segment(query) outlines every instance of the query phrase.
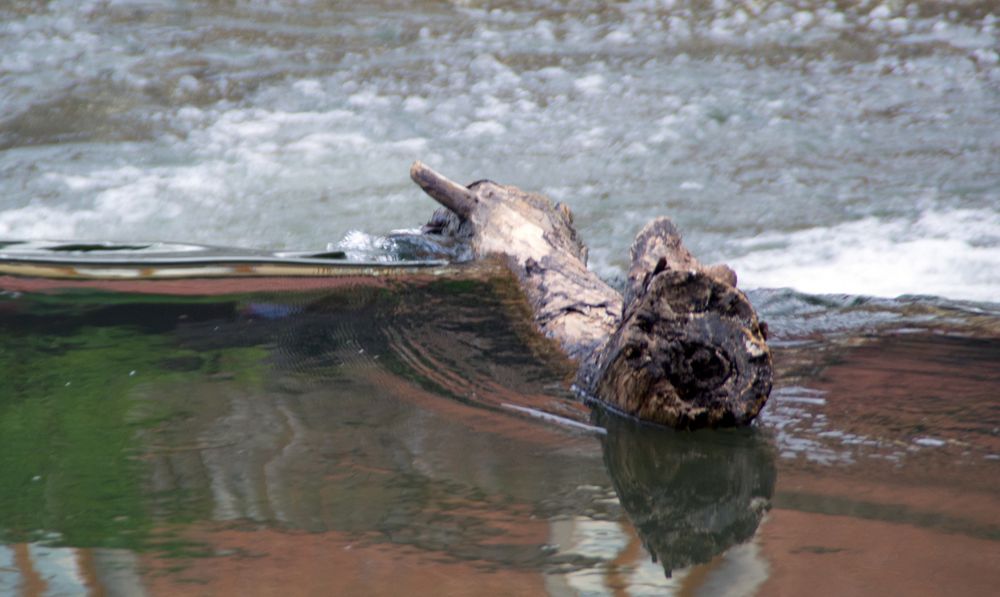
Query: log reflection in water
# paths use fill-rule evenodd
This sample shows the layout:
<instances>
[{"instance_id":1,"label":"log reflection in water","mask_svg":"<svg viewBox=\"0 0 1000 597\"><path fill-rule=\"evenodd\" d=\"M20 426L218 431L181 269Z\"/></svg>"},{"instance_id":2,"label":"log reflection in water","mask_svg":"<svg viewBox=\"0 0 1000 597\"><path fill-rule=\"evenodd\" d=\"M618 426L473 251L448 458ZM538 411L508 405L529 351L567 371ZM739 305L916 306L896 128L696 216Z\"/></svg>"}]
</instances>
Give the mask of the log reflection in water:
<instances>
[{"instance_id":1,"label":"log reflection in water","mask_svg":"<svg viewBox=\"0 0 1000 597\"><path fill-rule=\"evenodd\" d=\"M733 431L676 432L638 423L596 410L593 419L609 431L603 441L605 463L621 504L653 559L660 562L668 577L676 569L709 561L732 546L750 540L770 505L776 481L775 453L765 434L756 429Z\"/></svg>"},{"instance_id":2,"label":"log reflection in water","mask_svg":"<svg viewBox=\"0 0 1000 597\"><path fill-rule=\"evenodd\" d=\"M16 299L15 316L0 319L12 362L30 364L11 371L26 379L50 368L62 409L77 403L106 410L110 400L121 403L117 418L101 415L107 425L82 430L69 451L29 474L56 481L69 456L82 450L81 436L102 447L110 431L120 430L130 451L114 451L124 462L118 483L135 487L132 510L117 508L93 522L94 532L80 540L64 520L46 527L103 569L87 549L136 545L142 552L131 570L155 593L181 594L186 582L211 587L214 594L242 593L228 583L250 578L282 586L297 579L327 582L310 566L334 553L345 554L344 567L379 558L389 579L400 558L409 558L414 577L431 583L446 568L476 579L498 569L509 579L589 589L645 582L660 588L664 579L641 551L614 495L616 488L644 543L671 569L704 560L752 534L771 486L774 470L755 439L724 446L689 438L745 438L738 434L679 434L610 420L604 456L615 487L600 462L601 446L592 434L534 419L505 405L546 412L580 423L590 420L586 406L570 398L560 362L518 313L524 304L503 279L461 283L422 280L370 287L363 284L298 293L281 290L194 298L158 296L136 299L120 293L28 294ZM27 522L14 529L23 544L34 539L32 521L68 504L88 513L105 501L104 484L93 483L94 493L62 493L25 508ZM46 423L46 385L23 383L18 399L37 406L38 425ZM78 477L99 479L111 461L98 450ZM28 450L33 444L8 435L7 443ZM369 577L343 579L365 587Z\"/></svg>"}]
</instances>

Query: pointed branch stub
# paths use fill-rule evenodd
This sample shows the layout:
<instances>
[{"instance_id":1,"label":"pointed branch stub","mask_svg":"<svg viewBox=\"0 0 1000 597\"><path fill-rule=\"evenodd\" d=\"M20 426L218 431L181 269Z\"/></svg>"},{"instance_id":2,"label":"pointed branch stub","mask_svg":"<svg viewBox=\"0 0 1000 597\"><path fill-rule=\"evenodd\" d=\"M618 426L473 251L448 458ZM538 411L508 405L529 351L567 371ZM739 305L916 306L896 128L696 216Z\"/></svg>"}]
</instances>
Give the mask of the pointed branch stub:
<instances>
[{"instance_id":1,"label":"pointed branch stub","mask_svg":"<svg viewBox=\"0 0 1000 597\"><path fill-rule=\"evenodd\" d=\"M430 196L443 206L450 210L463 219L467 219L474 210L476 202L472 192L464 186L451 180L435 171L419 161L415 161L411 167L410 172L411 179L417 184Z\"/></svg>"}]
</instances>

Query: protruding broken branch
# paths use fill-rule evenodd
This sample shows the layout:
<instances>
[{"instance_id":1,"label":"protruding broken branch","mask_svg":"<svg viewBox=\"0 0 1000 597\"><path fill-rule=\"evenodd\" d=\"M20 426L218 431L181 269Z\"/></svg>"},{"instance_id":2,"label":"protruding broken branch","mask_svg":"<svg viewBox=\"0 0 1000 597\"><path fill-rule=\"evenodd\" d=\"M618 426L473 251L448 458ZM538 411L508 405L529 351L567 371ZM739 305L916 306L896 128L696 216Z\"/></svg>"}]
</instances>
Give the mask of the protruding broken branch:
<instances>
[{"instance_id":1,"label":"protruding broken branch","mask_svg":"<svg viewBox=\"0 0 1000 597\"><path fill-rule=\"evenodd\" d=\"M567 354L580 363L579 385L590 394L618 410L644 420L684 428L749 424L769 396L772 379L771 355L755 313L745 295L735 288L736 274L725 265L703 266L683 245L675 226L665 217L653 221L642 230L632 246L632 264L624 299L586 267L586 249L577 238L569 209L542 196L485 180L466 189L418 162L411 168L411 177L430 195L453 213L437 212L424 233L450 236L469 244L473 256L502 255L524 289L540 332L558 341Z\"/></svg>"},{"instance_id":2,"label":"protruding broken branch","mask_svg":"<svg viewBox=\"0 0 1000 597\"><path fill-rule=\"evenodd\" d=\"M426 166L421 161L415 161L411 167L410 172L411 179L415 182L430 196L442 205L464 219L468 218L475 207L475 200L471 192L465 187L447 178Z\"/></svg>"}]
</instances>

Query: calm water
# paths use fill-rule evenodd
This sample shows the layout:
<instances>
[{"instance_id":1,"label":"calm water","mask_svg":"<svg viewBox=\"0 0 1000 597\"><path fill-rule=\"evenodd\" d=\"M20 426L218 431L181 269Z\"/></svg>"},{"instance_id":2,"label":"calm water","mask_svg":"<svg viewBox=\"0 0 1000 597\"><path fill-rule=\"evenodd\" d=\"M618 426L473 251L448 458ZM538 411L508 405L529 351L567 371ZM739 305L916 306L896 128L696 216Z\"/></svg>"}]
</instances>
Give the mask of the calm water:
<instances>
[{"instance_id":1,"label":"calm water","mask_svg":"<svg viewBox=\"0 0 1000 597\"><path fill-rule=\"evenodd\" d=\"M0 3L0 239L167 240L277 249L344 250L349 258L391 261L399 256L383 235L421 224L434 207L407 178L408 164L417 157L461 181L488 177L545 193L572 206L597 271L613 282L622 275L632 234L651 216L673 216L699 257L732 264L772 330L778 376L771 401L753 430L677 435L590 412L565 389L569 368L532 333L517 293L502 276L467 283L412 276L237 283L78 287L0 275L0 594L353 594L686 595L994 594L1000 579L1000 22L992 2L431 2L8 1Z\"/></svg>"},{"instance_id":2,"label":"calm water","mask_svg":"<svg viewBox=\"0 0 1000 597\"><path fill-rule=\"evenodd\" d=\"M998 579L1000 470L999 334L980 325L985 316L995 327L998 314L941 305L854 301L825 305L826 316L809 330L781 332L775 341L781 380L758 426L742 431L683 433L641 426L582 407L564 388L569 369L531 329L518 293L507 278L455 282L420 275L400 278L326 278L325 287L293 292L287 279L243 280L240 293L217 281L131 283L131 294L105 282L56 291L50 282L6 277L0 307L0 356L5 374L0 400L0 589L27 594L394 594L404 585L417 594L767 594L808 591L821 581L827 594L909 592L987 594ZM783 292L757 296L763 305L814 302ZM878 322L864 334L839 329L856 318Z\"/></svg>"}]
</instances>

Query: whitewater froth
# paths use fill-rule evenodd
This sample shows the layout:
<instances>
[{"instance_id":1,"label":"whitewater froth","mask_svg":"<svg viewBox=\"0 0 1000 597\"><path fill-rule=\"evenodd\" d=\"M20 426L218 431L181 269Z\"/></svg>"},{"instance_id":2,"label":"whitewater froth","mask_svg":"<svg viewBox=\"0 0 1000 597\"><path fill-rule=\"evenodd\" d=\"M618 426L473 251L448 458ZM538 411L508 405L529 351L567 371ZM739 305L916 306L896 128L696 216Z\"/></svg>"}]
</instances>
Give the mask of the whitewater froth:
<instances>
[{"instance_id":1,"label":"whitewater froth","mask_svg":"<svg viewBox=\"0 0 1000 597\"><path fill-rule=\"evenodd\" d=\"M831 227L816 227L786 234L766 233L741 243L750 252L732 261L746 287L789 287L804 292L822 294L849 294L890 297L908 294L934 295L973 301L997 302L1000 283L1000 212L989 210L924 211L917 219L884 220L872 217Z\"/></svg>"}]
</instances>

